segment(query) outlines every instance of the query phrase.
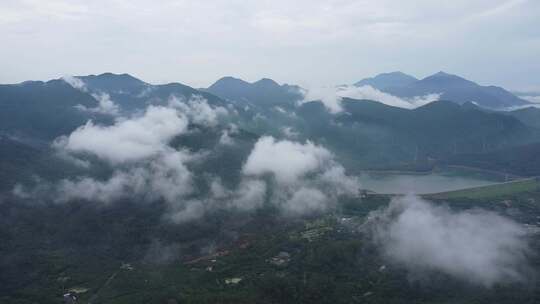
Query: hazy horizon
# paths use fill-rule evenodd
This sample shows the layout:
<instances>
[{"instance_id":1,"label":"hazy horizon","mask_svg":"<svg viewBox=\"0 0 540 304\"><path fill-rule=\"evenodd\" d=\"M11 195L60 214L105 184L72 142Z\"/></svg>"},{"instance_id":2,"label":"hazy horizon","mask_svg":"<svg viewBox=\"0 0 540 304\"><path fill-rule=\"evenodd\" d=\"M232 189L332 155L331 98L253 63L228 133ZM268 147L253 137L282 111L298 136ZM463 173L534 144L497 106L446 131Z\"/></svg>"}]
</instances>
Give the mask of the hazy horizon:
<instances>
[{"instance_id":1,"label":"hazy horizon","mask_svg":"<svg viewBox=\"0 0 540 304\"><path fill-rule=\"evenodd\" d=\"M44 2L30 0L16 1L8 0L0 4L0 30L6 46L0 51L1 83L15 83L27 80L45 80L68 75L100 74L104 72L127 73L152 83L181 82L194 87L207 87L219 78L229 75L253 82L266 76L282 83L316 86L350 83L384 72L401 71L422 78L441 70L487 85L497 85L513 90L529 91L540 90L540 81L530 75L540 74L540 63L537 59L540 49L540 2L523 0L473 1L454 1L450 4L418 0L414 4L392 1L303 1L292 3L281 2L210 1L204 2L162 0L151 4L138 1L75 1L55 0Z\"/></svg>"}]
</instances>

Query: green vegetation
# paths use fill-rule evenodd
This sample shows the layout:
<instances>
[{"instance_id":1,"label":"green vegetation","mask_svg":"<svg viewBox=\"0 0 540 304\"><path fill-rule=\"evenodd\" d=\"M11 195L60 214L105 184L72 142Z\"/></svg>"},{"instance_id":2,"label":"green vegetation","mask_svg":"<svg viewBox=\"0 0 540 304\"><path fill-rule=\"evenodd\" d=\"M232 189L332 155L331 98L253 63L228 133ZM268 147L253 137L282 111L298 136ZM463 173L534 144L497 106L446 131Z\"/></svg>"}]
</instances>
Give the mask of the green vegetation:
<instances>
[{"instance_id":1,"label":"green vegetation","mask_svg":"<svg viewBox=\"0 0 540 304\"><path fill-rule=\"evenodd\" d=\"M179 224L168 221L166 215L172 208L162 201L145 202L136 198L125 198L106 205L85 201L71 201L65 204L51 203L52 199L26 200L12 195L15 183L32 184L37 174L46 183L74 176L109 177L114 167L88 156L93 166L84 169L58 157L50 145L52 139L68 134L91 118L98 123L110 123L113 118L77 110L75 106L95 107L98 103L88 92L77 90L60 80L0 86L0 296L0 304L61 303L63 292L77 292L81 303L125 304L150 303L486 303L540 303L540 287L524 284L498 285L491 289L471 285L437 272L430 273L422 280L415 280L400 266L388 262L364 226L372 212L388 205L393 197L364 192L358 197L343 198L327 212L304 217L286 217L274 206L265 206L249 214L212 204L205 206L203 218ZM318 102L309 102L296 107L291 102L299 97L286 85L281 86L264 79L230 94L265 99L230 102L210 94L177 83L153 86L127 75L102 74L83 78L91 92L112 91L110 97L125 110L140 111L151 100L153 104L164 104L171 95L188 98L201 94L212 105L226 106L231 115L223 125L212 127L190 124L189 131L173 139L169 146L207 157L185 163L195 175L193 185L202 193L211 191L208 180L220 179L229 191L243 179L242 168L259 135L285 136L282 127L291 127L294 132L288 135L299 141L309 140L328 148L352 175L364 169L391 169L431 172L441 164L469 166L532 177L540 168L537 145L521 146L540 139L540 131L511 117L445 101L436 102L414 110L396 108L372 101L343 99L344 112L331 114ZM540 184L535 178L515 182L425 196L452 209L486 208L536 229L540 224ZM217 144L223 135L225 124L235 145ZM536 234L531 237L533 252L540 250L540 236ZM531 271L540 271L540 257L532 256ZM277 109L272 101L277 98L287 101ZM448 174L464 175L456 170Z\"/></svg>"},{"instance_id":2,"label":"green vegetation","mask_svg":"<svg viewBox=\"0 0 540 304\"><path fill-rule=\"evenodd\" d=\"M405 171L428 171L438 164L447 164L443 160L465 154L491 152L538 141L540 134L537 129L525 125L517 119L503 114L487 112L448 101L437 101L413 110L398 108L373 101L343 98L344 112L333 115L329 113L320 102L307 102L297 109L296 114L302 119L294 123L302 136L324 145L333 150L346 167L355 172L365 169L383 170L394 169ZM449 164L461 164L450 162Z\"/></svg>"},{"instance_id":3,"label":"green vegetation","mask_svg":"<svg viewBox=\"0 0 540 304\"><path fill-rule=\"evenodd\" d=\"M519 176L540 176L540 143L534 143L532 144L522 145L481 153L468 153L455 155L439 162L446 164L464 166L499 172L503 174L511 174Z\"/></svg>"},{"instance_id":4,"label":"green vegetation","mask_svg":"<svg viewBox=\"0 0 540 304\"><path fill-rule=\"evenodd\" d=\"M0 253L3 257L0 267L0 303L58 303L64 290L79 290L80 303L136 304L141 303L319 303L514 303L533 303L539 300L538 287L523 285L499 285L492 289L466 284L439 273L430 274L428 281L412 282L403 268L386 262L368 235L359 230L370 211L381 208L388 203L390 196L369 195L360 200L342 201L338 213L301 219L285 219L264 211L251 216L231 213L217 212L193 223L179 225L163 222L160 216L162 210L159 204L147 205L126 203L97 208L80 203L50 206L25 206L21 204L4 204L3 209L11 216L0 219ZM540 194L534 181L527 180L503 185L503 189L512 186L512 191L490 191L490 196L471 195L467 198L439 197L433 199L457 209L484 208L509 216L522 223L535 224L540 213ZM283 263L271 263L272 259L283 253L288 257ZM537 236L531 240L534 248L540 247L540 240ZM536 269L540 263L536 256L532 264Z\"/></svg>"},{"instance_id":5,"label":"green vegetation","mask_svg":"<svg viewBox=\"0 0 540 304\"><path fill-rule=\"evenodd\" d=\"M449 192L428 195L424 196L428 198L441 199L468 198L471 199L489 199L491 198L511 196L517 194L525 192L533 192L539 190L540 186L539 179L533 178L519 180L503 183L499 183L492 185Z\"/></svg>"}]
</instances>

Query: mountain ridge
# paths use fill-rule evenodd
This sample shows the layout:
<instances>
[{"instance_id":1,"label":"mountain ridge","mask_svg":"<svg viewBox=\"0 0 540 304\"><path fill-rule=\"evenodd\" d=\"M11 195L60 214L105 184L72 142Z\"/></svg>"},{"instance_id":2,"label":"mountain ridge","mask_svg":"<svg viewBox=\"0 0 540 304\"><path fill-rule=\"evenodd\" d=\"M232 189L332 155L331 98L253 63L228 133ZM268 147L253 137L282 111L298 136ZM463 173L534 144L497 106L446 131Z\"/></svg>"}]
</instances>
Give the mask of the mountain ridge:
<instances>
[{"instance_id":1,"label":"mountain ridge","mask_svg":"<svg viewBox=\"0 0 540 304\"><path fill-rule=\"evenodd\" d=\"M440 98L452 101L461 104L468 102L475 102L480 106L493 109L497 109L514 106L520 106L529 104L529 102L516 96L503 88L495 86L483 86L459 76L441 71L419 80L409 82L405 84L399 81L391 82L385 82L383 86L376 82L370 81L370 79L376 79L377 77L386 74L380 74L374 77L364 79L356 83L371 83L374 88L398 97L405 98L412 98L416 96L424 96L430 94L441 94Z\"/></svg>"},{"instance_id":2,"label":"mountain ridge","mask_svg":"<svg viewBox=\"0 0 540 304\"><path fill-rule=\"evenodd\" d=\"M280 105L289 106L303 97L300 86L285 84L280 85L275 81L269 78L262 78L254 82L248 82L241 79L230 76L226 76L221 78L204 90L222 98L242 103L257 105Z\"/></svg>"}]
</instances>

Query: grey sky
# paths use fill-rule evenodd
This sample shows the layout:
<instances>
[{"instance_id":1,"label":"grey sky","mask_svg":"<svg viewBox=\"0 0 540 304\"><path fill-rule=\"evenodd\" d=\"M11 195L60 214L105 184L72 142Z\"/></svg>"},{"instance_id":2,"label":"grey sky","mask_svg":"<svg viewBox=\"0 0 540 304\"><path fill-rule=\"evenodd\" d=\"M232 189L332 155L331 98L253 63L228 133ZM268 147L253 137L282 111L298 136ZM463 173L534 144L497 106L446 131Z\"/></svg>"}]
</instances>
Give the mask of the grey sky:
<instances>
[{"instance_id":1,"label":"grey sky","mask_svg":"<svg viewBox=\"0 0 540 304\"><path fill-rule=\"evenodd\" d=\"M31 79L49 79L68 74L78 75L104 72L129 73L153 83L179 81L196 87L207 86L221 76L232 75L252 81L266 76L278 81L310 86L349 83L380 72L399 70L421 77L442 70L460 75L483 84L496 84L512 89L540 89L540 0L461 0L443 1L421 0L341 0L329 1L307 0L260 0L254 1L226 0L152 0L0 0L0 35L2 43L0 50L0 83L11 83Z\"/></svg>"}]
</instances>

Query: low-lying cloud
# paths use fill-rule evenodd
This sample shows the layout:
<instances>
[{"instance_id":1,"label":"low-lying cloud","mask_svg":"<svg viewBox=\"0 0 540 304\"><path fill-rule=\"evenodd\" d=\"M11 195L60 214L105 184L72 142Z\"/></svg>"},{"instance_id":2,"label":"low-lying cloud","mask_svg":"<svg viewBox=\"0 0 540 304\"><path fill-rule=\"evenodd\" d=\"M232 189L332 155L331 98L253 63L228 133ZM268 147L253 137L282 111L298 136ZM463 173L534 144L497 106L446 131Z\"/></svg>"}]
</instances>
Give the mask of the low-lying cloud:
<instances>
[{"instance_id":1,"label":"low-lying cloud","mask_svg":"<svg viewBox=\"0 0 540 304\"><path fill-rule=\"evenodd\" d=\"M188 221L202 217L210 210L227 209L248 212L270 204L276 207L286 215L302 215L326 210L335 206L341 195L357 195L359 185L357 179L346 175L344 168L336 162L333 154L325 148L308 141L303 143L263 136L257 141L240 169L240 179L237 184L225 186L218 177L206 172L192 171L202 159L213 151L192 152L186 149L171 147L171 143L176 136L189 133L192 126L220 127L221 135L215 145L236 145L231 135L239 133L238 128L235 124L220 125L220 117L228 113L226 109L209 105L206 100L199 98L184 101L176 98L170 98L168 106L149 106L145 112L128 117L119 117L113 125L100 125L89 121L70 134L57 139L53 145L61 156L89 169L95 161L108 165L111 171L109 176L99 178L89 174L65 179L50 184L40 180L34 188L18 185L14 190L14 194L25 198L38 197L48 198L59 203L80 200L109 204L122 199L132 199L144 202L163 200L168 207L166 218L176 222Z\"/></svg>"},{"instance_id":2,"label":"low-lying cloud","mask_svg":"<svg viewBox=\"0 0 540 304\"><path fill-rule=\"evenodd\" d=\"M120 111L120 107L113 101L111 99L109 94L105 93L94 93L90 95L98 101L98 106L90 108L80 104L75 107L79 110L84 112L88 112L108 115L115 116L119 115Z\"/></svg>"},{"instance_id":3,"label":"low-lying cloud","mask_svg":"<svg viewBox=\"0 0 540 304\"><path fill-rule=\"evenodd\" d=\"M184 164L190 156L180 151L171 150L157 155L150 159L125 168L116 169L111 177L105 180L100 180L89 177L83 177L62 180L56 187L56 200L62 202L78 199L108 203L121 199L136 197L146 201L162 199L171 204L174 203L193 191L192 180L192 174Z\"/></svg>"},{"instance_id":4,"label":"low-lying cloud","mask_svg":"<svg viewBox=\"0 0 540 304\"><path fill-rule=\"evenodd\" d=\"M81 163L87 168L91 166L91 159L97 159L109 164L113 174L106 178L98 178L91 176L80 176L51 183L39 180L34 187L15 186L14 195L29 198L36 197L50 198L57 202L66 202L74 200L83 200L95 202L112 203L120 199L136 199L140 201L164 200L168 205L171 219L186 220L200 216L199 202L187 198L197 193L193 180L195 175L188 167L189 163L198 159L200 155L170 146L172 139L187 132L191 121L209 126L217 124L217 117L226 113L223 109L209 106L206 100L198 98L194 100L187 100L185 105L176 104L168 107L160 106L149 106L145 112L129 117L121 117L112 125L98 125L90 121L66 136L58 138L53 144L59 155L76 163Z\"/></svg>"},{"instance_id":5,"label":"low-lying cloud","mask_svg":"<svg viewBox=\"0 0 540 304\"><path fill-rule=\"evenodd\" d=\"M293 183L310 171L317 169L327 162L331 160L332 154L327 150L310 142L303 144L286 140L280 141L276 141L273 137L265 136L258 140L253 150L249 156L243 169L243 173L249 175L260 175L266 173L273 173L277 181L284 184Z\"/></svg>"},{"instance_id":6,"label":"low-lying cloud","mask_svg":"<svg viewBox=\"0 0 540 304\"><path fill-rule=\"evenodd\" d=\"M412 273L421 273L427 271L438 271L459 279L488 287L498 283L513 282L522 282L526 280L527 257L529 250L526 238L526 230L518 224L494 213L482 210L475 210L456 212L442 206L436 206L415 196L407 196L394 199L386 209L372 214L369 222L374 225L374 235L377 242L381 247L385 256L393 262L402 265Z\"/></svg>"},{"instance_id":7,"label":"low-lying cloud","mask_svg":"<svg viewBox=\"0 0 540 304\"><path fill-rule=\"evenodd\" d=\"M334 207L340 195L346 195L353 196L357 194L359 187L358 179L346 175L344 168L335 161L332 153L323 147L310 142L300 143L287 140L276 141L273 137L266 136L259 139L249 156L242 170L245 180L256 180L268 182L268 176L271 184L267 187L272 189L269 200L273 205L280 207L284 214L299 215L322 211Z\"/></svg>"},{"instance_id":8,"label":"low-lying cloud","mask_svg":"<svg viewBox=\"0 0 540 304\"><path fill-rule=\"evenodd\" d=\"M101 114L108 115L116 116L120 114L120 108L110 97L110 95L104 92L90 92L82 79L72 76L66 76L62 77L62 81L63 80L74 88L86 93L89 93L99 104L95 107L90 108L80 104L75 107L81 111Z\"/></svg>"},{"instance_id":9,"label":"low-lying cloud","mask_svg":"<svg viewBox=\"0 0 540 304\"><path fill-rule=\"evenodd\" d=\"M299 137L300 133L296 131L296 130L289 126L284 127L280 128L280 130L285 137L290 138L295 138Z\"/></svg>"},{"instance_id":10,"label":"low-lying cloud","mask_svg":"<svg viewBox=\"0 0 540 304\"><path fill-rule=\"evenodd\" d=\"M121 120L111 126L103 126L97 125L90 121L77 129L68 136L62 137L57 140L54 145L58 148L66 150L73 153L91 153L114 164L139 160L163 151L167 148L167 144L173 137L186 131L188 124L187 118L181 113L174 109L158 106L150 106L142 116Z\"/></svg>"},{"instance_id":11,"label":"low-lying cloud","mask_svg":"<svg viewBox=\"0 0 540 304\"><path fill-rule=\"evenodd\" d=\"M109 203L122 199L135 197L144 201L162 199L169 204L174 204L193 191L192 179L193 175L186 165L193 157L189 152L172 148L169 144L173 137L186 132L188 123L186 116L171 108L149 106L143 115L121 120L110 126L95 125L90 121L67 136L57 139L53 145L61 154L77 161L85 162L89 165L89 161L84 160L86 155L91 155L110 164L113 171L110 177L103 179L87 176L64 179L54 184L40 182L36 187L27 189L19 185L14 193L20 196L50 197L57 202L67 202L73 200L83 200L96 202Z\"/></svg>"},{"instance_id":12,"label":"low-lying cloud","mask_svg":"<svg viewBox=\"0 0 540 304\"><path fill-rule=\"evenodd\" d=\"M61 78L63 80L74 88L82 91L87 92L87 87L83 80L77 77L71 76L72 75L67 75Z\"/></svg>"},{"instance_id":13,"label":"low-lying cloud","mask_svg":"<svg viewBox=\"0 0 540 304\"><path fill-rule=\"evenodd\" d=\"M209 210L218 208L248 212L258 209L268 204L277 208L286 216L300 216L324 211L336 206L339 196L343 195L352 196L357 194L359 187L358 181L353 177L347 176L343 167L334 161L332 153L322 147L309 142L301 143L284 140L280 141L268 136L259 139L250 153L242 169L240 182L231 188L226 187L219 178L214 178L209 181L209 190L202 195L186 202L169 215L172 220L179 221L191 220L201 217Z\"/></svg>"},{"instance_id":14,"label":"low-lying cloud","mask_svg":"<svg viewBox=\"0 0 540 304\"><path fill-rule=\"evenodd\" d=\"M373 100L392 106L409 109L412 109L440 99L440 94L435 93L422 96L418 96L408 99L404 99L381 91L369 86L365 86L341 85L343 86L331 87L314 88L303 91L304 98L302 102L305 102L317 100L321 101L331 113L337 113L343 110L341 103L343 98L348 98L362 100Z\"/></svg>"},{"instance_id":15,"label":"low-lying cloud","mask_svg":"<svg viewBox=\"0 0 540 304\"><path fill-rule=\"evenodd\" d=\"M221 135L219 139L219 144L223 145L230 146L234 145L235 142L233 137L230 135L235 135L239 133L238 127L234 124L229 124L229 126L221 131Z\"/></svg>"},{"instance_id":16,"label":"low-lying cloud","mask_svg":"<svg viewBox=\"0 0 540 304\"><path fill-rule=\"evenodd\" d=\"M176 96L171 96L169 99L169 106L177 109L186 115L192 123L198 124L210 127L214 127L218 125L220 117L225 116L229 114L227 109L218 105L213 107L209 105L207 100L200 96L197 95L187 100L180 98Z\"/></svg>"}]
</instances>

